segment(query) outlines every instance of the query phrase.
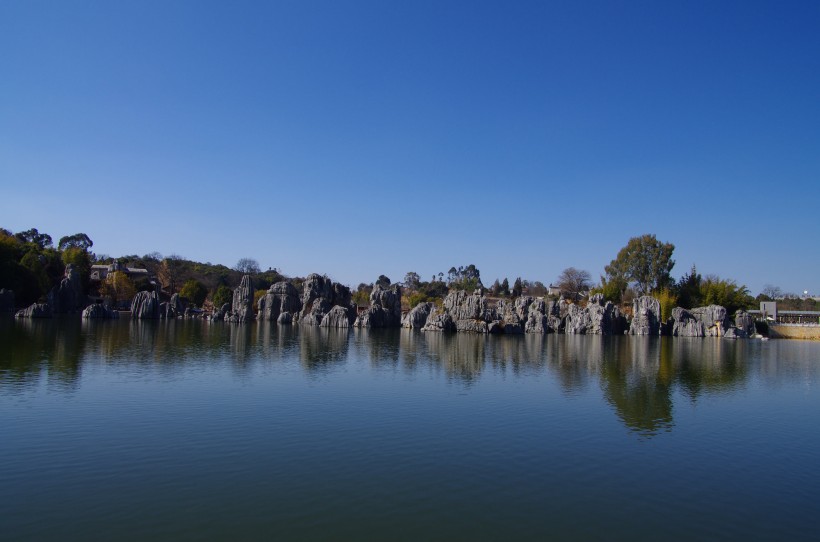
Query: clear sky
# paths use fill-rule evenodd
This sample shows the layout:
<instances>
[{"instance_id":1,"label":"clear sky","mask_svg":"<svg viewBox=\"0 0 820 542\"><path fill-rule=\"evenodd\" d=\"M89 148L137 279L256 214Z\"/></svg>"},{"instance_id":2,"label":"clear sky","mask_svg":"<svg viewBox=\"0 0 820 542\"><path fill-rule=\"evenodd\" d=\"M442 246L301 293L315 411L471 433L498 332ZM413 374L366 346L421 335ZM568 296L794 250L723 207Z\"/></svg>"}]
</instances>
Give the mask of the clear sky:
<instances>
[{"instance_id":1,"label":"clear sky","mask_svg":"<svg viewBox=\"0 0 820 542\"><path fill-rule=\"evenodd\" d=\"M476 264L486 285L498 276L552 282L566 266L587 269L596 279L630 237L646 233L675 244L675 278L696 264L700 272L738 280L756 295L767 282L793 292L820 290L820 1L393 2L288 1L242 2L5 0L0 3L0 226L15 231L36 227L55 238L83 231L91 236L95 252L115 256L153 252L230 265L245 256L294 276L318 271L351 286L385 274L395 281L414 270L425 279L452 266Z\"/></svg>"}]
</instances>

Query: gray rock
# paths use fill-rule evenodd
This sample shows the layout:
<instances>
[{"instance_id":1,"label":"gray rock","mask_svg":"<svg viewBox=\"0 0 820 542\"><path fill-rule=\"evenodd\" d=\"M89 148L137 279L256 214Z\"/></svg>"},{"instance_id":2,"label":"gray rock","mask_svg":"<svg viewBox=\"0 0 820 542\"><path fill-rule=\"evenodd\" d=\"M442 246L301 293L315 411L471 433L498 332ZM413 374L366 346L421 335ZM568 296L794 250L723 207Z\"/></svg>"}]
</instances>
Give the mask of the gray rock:
<instances>
[{"instance_id":1,"label":"gray rock","mask_svg":"<svg viewBox=\"0 0 820 542\"><path fill-rule=\"evenodd\" d=\"M397 285L393 285L388 288L384 288L377 283L374 287L370 297L371 306L356 319L354 326L362 328L382 328L397 327L401 326L401 288Z\"/></svg>"},{"instance_id":2,"label":"gray rock","mask_svg":"<svg viewBox=\"0 0 820 542\"><path fill-rule=\"evenodd\" d=\"M254 320L253 302L254 298L254 289L250 275L244 275L239 286L234 291L231 314L225 317L226 321L241 323Z\"/></svg>"},{"instance_id":3,"label":"gray rock","mask_svg":"<svg viewBox=\"0 0 820 542\"><path fill-rule=\"evenodd\" d=\"M230 303L225 303L219 308L214 310L213 314L211 316L211 321L221 321L225 319L226 315L229 315L231 307Z\"/></svg>"},{"instance_id":4,"label":"gray rock","mask_svg":"<svg viewBox=\"0 0 820 542\"><path fill-rule=\"evenodd\" d=\"M289 312L282 312L277 319L277 323L281 325L288 325L292 324L292 320L293 318L291 313Z\"/></svg>"},{"instance_id":5,"label":"gray rock","mask_svg":"<svg viewBox=\"0 0 820 542\"><path fill-rule=\"evenodd\" d=\"M600 335L621 335L626 327L626 322L618 307L608 301L604 301L602 294L595 294L591 298L586 308L588 319L586 333Z\"/></svg>"},{"instance_id":6,"label":"gray rock","mask_svg":"<svg viewBox=\"0 0 820 542\"><path fill-rule=\"evenodd\" d=\"M51 306L47 303L34 303L28 307L20 310L15 315L16 318L52 318L53 314Z\"/></svg>"},{"instance_id":7,"label":"gray rock","mask_svg":"<svg viewBox=\"0 0 820 542\"><path fill-rule=\"evenodd\" d=\"M14 292L9 289L0 289L0 313L14 312L15 306L15 299Z\"/></svg>"},{"instance_id":8,"label":"gray rock","mask_svg":"<svg viewBox=\"0 0 820 542\"><path fill-rule=\"evenodd\" d=\"M111 309L100 303L96 303L88 306L82 311L82 318L87 319L119 319L119 312Z\"/></svg>"},{"instance_id":9,"label":"gray rock","mask_svg":"<svg viewBox=\"0 0 820 542\"><path fill-rule=\"evenodd\" d=\"M728 339L732 339L747 338L749 337L745 330L732 326L725 330L723 337Z\"/></svg>"},{"instance_id":10,"label":"gray rock","mask_svg":"<svg viewBox=\"0 0 820 542\"><path fill-rule=\"evenodd\" d=\"M529 305L527 317L524 327L525 333L548 333L550 330L546 313L547 311L547 306L545 302L542 298L538 298Z\"/></svg>"},{"instance_id":11,"label":"gray rock","mask_svg":"<svg viewBox=\"0 0 820 542\"><path fill-rule=\"evenodd\" d=\"M547 307L547 320L548 326L554 333L559 333L564 331L565 323L565 319L568 314L571 305L566 299L560 299L557 301L550 301Z\"/></svg>"},{"instance_id":12,"label":"gray rock","mask_svg":"<svg viewBox=\"0 0 820 542\"><path fill-rule=\"evenodd\" d=\"M329 310L324 316L319 324L321 327L340 328L346 328L350 327L349 308L337 305Z\"/></svg>"},{"instance_id":13,"label":"gray rock","mask_svg":"<svg viewBox=\"0 0 820 542\"><path fill-rule=\"evenodd\" d=\"M52 307L54 313L67 314L79 312L86 306L83 290L82 280L79 270L75 269L73 264L66 265L64 277L59 285L55 287L48 293L49 303Z\"/></svg>"},{"instance_id":14,"label":"gray rock","mask_svg":"<svg viewBox=\"0 0 820 542\"><path fill-rule=\"evenodd\" d=\"M567 315L565 321L565 327L564 332L567 334L586 334L588 326L590 328L590 323L589 312L578 305L573 304L568 307Z\"/></svg>"},{"instance_id":15,"label":"gray rock","mask_svg":"<svg viewBox=\"0 0 820 542\"><path fill-rule=\"evenodd\" d=\"M422 329L422 331L456 331L456 326L450 314L447 312L434 307L431 311L425 325Z\"/></svg>"},{"instance_id":16,"label":"gray rock","mask_svg":"<svg viewBox=\"0 0 820 542\"><path fill-rule=\"evenodd\" d=\"M135 296L131 305L131 312L132 318L139 319L159 319L160 315L160 304L158 296L156 292L139 291Z\"/></svg>"},{"instance_id":17,"label":"gray rock","mask_svg":"<svg viewBox=\"0 0 820 542\"><path fill-rule=\"evenodd\" d=\"M670 335L684 337L704 337L704 331L703 324L689 311L680 307L676 307L672 311L671 319L672 323Z\"/></svg>"},{"instance_id":18,"label":"gray rock","mask_svg":"<svg viewBox=\"0 0 820 542\"><path fill-rule=\"evenodd\" d=\"M300 312L302 308L302 303L298 292L292 284L283 281L271 285L265 296L261 297L258 302L258 319L266 321L279 321L280 315L286 312L291 314Z\"/></svg>"},{"instance_id":19,"label":"gray rock","mask_svg":"<svg viewBox=\"0 0 820 542\"><path fill-rule=\"evenodd\" d=\"M319 326L327 313L335 306L342 306L348 312L348 319L351 323L356 317L355 307L351 302L351 296L349 288L340 284L335 284L328 278L314 273L308 276L303 285L303 290L301 298L302 306L300 315L298 319L299 324Z\"/></svg>"},{"instance_id":20,"label":"gray rock","mask_svg":"<svg viewBox=\"0 0 820 542\"><path fill-rule=\"evenodd\" d=\"M455 321L456 330L460 332L488 333L488 324L482 320L472 319L461 319Z\"/></svg>"},{"instance_id":21,"label":"gray rock","mask_svg":"<svg viewBox=\"0 0 820 542\"><path fill-rule=\"evenodd\" d=\"M755 321L753 317L748 313L744 311L740 310L735 313L735 327L744 331L747 336L752 336L756 334Z\"/></svg>"},{"instance_id":22,"label":"gray rock","mask_svg":"<svg viewBox=\"0 0 820 542\"><path fill-rule=\"evenodd\" d=\"M630 335L660 335L660 304L658 300L649 296L642 296L637 298L633 302L633 317L629 331Z\"/></svg>"},{"instance_id":23,"label":"gray rock","mask_svg":"<svg viewBox=\"0 0 820 542\"><path fill-rule=\"evenodd\" d=\"M480 320L485 322L489 322L497 319L494 311L489 309L487 299L477 291L471 295L463 290L457 290L448 294L444 301L444 309L449 312L454 321L463 320Z\"/></svg>"},{"instance_id":24,"label":"gray rock","mask_svg":"<svg viewBox=\"0 0 820 542\"><path fill-rule=\"evenodd\" d=\"M422 302L407 313L402 320L402 327L412 329L419 329L423 328L431 312L435 306L435 304L431 302Z\"/></svg>"},{"instance_id":25,"label":"gray rock","mask_svg":"<svg viewBox=\"0 0 820 542\"><path fill-rule=\"evenodd\" d=\"M724 330L729 327L730 323L727 318L727 311L723 306L715 305L694 308L690 311L694 317L698 319L703 324L704 332L704 336L723 336Z\"/></svg>"}]
</instances>

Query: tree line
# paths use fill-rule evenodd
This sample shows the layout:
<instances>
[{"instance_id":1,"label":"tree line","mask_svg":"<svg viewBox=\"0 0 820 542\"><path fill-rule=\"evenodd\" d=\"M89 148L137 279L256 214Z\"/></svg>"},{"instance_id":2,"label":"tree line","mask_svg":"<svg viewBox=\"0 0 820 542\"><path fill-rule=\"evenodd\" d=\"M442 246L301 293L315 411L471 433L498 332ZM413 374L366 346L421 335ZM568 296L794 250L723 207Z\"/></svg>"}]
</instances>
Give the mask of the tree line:
<instances>
[{"instance_id":1,"label":"tree line","mask_svg":"<svg viewBox=\"0 0 820 542\"><path fill-rule=\"evenodd\" d=\"M251 275L259 298L272 283L286 280L300 289L305 277L288 277L273 267L264 272L254 258L242 258L232 267L189 260L176 254L164 256L158 253L113 257L91 253L93 242L87 234L79 233L60 238L55 246L52 237L34 228L16 233L0 228L0 287L14 290L18 306L45 299L50 290L61 282L66 264L72 264L81 275L85 292L121 303L127 303L137 291L159 288L165 295L179 294L197 307L212 303L216 307L231 302L234 288L245 274ZM590 294L599 293L615 303L629 303L635 296L652 295L660 300L664 318L674 305L686 308L711 304L723 305L730 311L754 307L760 299L774 299L783 292L769 285L758 298L753 298L745 286L713 275L702 276L694 265L676 281L672 276L674 245L647 234L630 239L605 269L598 283L594 283L588 271L572 267L565 268L556 279L552 290L538 280L527 280L521 277L497 279L487 288L482 281L480 270L473 264L453 266L446 272L435 273L426 282L417 272L409 271L403 278L403 303L407 309L425 301L440 302L452 290L481 291L498 298L514 298L522 295L562 297L581 304ZM393 283L387 276L381 275L372 283L360 283L353 291L353 301L360 305L367 305L374 286L390 287ZM105 280L91 284L90 271L93 264L113 265L118 269L108 274ZM146 269L150 278L132 278L127 271L128 267Z\"/></svg>"}]
</instances>

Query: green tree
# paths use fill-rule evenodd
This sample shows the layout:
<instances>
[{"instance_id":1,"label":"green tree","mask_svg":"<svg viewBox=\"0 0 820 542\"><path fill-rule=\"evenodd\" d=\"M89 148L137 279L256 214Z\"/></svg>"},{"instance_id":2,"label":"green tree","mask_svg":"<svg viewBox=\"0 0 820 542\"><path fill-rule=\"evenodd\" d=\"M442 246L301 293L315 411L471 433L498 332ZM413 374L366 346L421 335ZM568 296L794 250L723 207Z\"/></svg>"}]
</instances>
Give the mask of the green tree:
<instances>
[{"instance_id":1,"label":"green tree","mask_svg":"<svg viewBox=\"0 0 820 542\"><path fill-rule=\"evenodd\" d=\"M690 309L701 305L701 289L702 277L697 271L696 267L693 265L689 273L682 276L678 283L676 288L679 306L683 308Z\"/></svg>"},{"instance_id":2,"label":"green tree","mask_svg":"<svg viewBox=\"0 0 820 542\"><path fill-rule=\"evenodd\" d=\"M750 295L745 285L738 286L734 280L726 280L714 275L710 275L705 278L701 284L700 293L703 305L720 305L726 308L728 314L733 315L737 310L754 308L755 304L754 298Z\"/></svg>"},{"instance_id":3,"label":"green tree","mask_svg":"<svg viewBox=\"0 0 820 542\"><path fill-rule=\"evenodd\" d=\"M523 291L523 285L522 280L519 276L515 281L512 290L512 297L518 297L522 295Z\"/></svg>"},{"instance_id":4,"label":"green tree","mask_svg":"<svg viewBox=\"0 0 820 542\"><path fill-rule=\"evenodd\" d=\"M207 288L202 283L195 279L189 279L184 284L179 293L181 297L185 298L190 302L197 306L201 306L204 302L208 293Z\"/></svg>"},{"instance_id":5,"label":"green tree","mask_svg":"<svg viewBox=\"0 0 820 542\"><path fill-rule=\"evenodd\" d=\"M233 291L227 286L221 283L215 290L212 296L212 300L215 308L219 309L223 305L227 303L229 304L232 303L233 295Z\"/></svg>"},{"instance_id":6,"label":"green tree","mask_svg":"<svg viewBox=\"0 0 820 542\"><path fill-rule=\"evenodd\" d=\"M58 249L62 251L68 248L79 248L86 251L93 246L93 241L84 233L78 233L73 235L60 238L58 245Z\"/></svg>"},{"instance_id":7,"label":"green tree","mask_svg":"<svg viewBox=\"0 0 820 542\"><path fill-rule=\"evenodd\" d=\"M671 284L670 272L675 263L671 257L674 250L674 245L670 243L663 243L657 240L655 235L647 235L631 238L625 247L620 250L617 256L605 269L607 276L607 281L611 281L617 284L627 283L634 284L640 295L645 295Z\"/></svg>"},{"instance_id":8,"label":"green tree","mask_svg":"<svg viewBox=\"0 0 820 542\"><path fill-rule=\"evenodd\" d=\"M418 288L420 284L420 277L417 273L410 271L405 275L404 280L404 285L406 288L414 290Z\"/></svg>"},{"instance_id":9,"label":"green tree","mask_svg":"<svg viewBox=\"0 0 820 542\"><path fill-rule=\"evenodd\" d=\"M503 278L505 279L501 282L500 294L504 296L509 296L510 294L510 289L509 282L507 278Z\"/></svg>"},{"instance_id":10,"label":"green tree","mask_svg":"<svg viewBox=\"0 0 820 542\"><path fill-rule=\"evenodd\" d=\"M16 233L15 237L24 243L30 243L36 246L41 250L45 249L47 247L52 245L52 239L50 235L43 233L42 234L35 228L33 228L25 231Z\"/></svg>"}]
</instances>

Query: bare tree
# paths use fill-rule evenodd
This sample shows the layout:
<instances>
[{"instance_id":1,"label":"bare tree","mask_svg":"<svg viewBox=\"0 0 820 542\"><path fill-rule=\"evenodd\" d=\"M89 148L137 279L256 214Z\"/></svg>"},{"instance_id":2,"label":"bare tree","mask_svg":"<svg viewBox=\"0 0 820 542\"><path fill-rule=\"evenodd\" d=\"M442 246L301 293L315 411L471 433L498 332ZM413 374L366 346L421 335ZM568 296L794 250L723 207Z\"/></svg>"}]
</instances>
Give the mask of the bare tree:
<instances>
[{"instance_id":1,"label":"bare tree","mask_svg":"<svg viewBox=\"0 0 820 542\"><path fill-rule=\"evenodd\" d=\"M765 284L761 293L766 296L773 300L775 300L783 297L783 293L780 287L770 284Z\"/></svg>"},{"instance_id":2,"label":"bare tree","mask_svg":"<svg viewBox=\"0 0 820 542\"><path fill-rule=\"evenodd\" d=\"M260 273L260 268L259 264L255 259L249 258L241 258L237 263L234 269L239 272L246 274L256 274Z\"/></svg>"},{"instance_id":3,"label":"bare tree","mask_svg":"<svg viewBox=\"0 0 820 542\"><path fill-rule=\"evenodd\" d=\"M590 290L591 280L591 276L589 272L584 270L579 270L573 267L570 267L563 270L558 279L558 286L563 296L567 298L578 300L582 293Z\"/></svg>"}]
</instances>

